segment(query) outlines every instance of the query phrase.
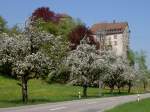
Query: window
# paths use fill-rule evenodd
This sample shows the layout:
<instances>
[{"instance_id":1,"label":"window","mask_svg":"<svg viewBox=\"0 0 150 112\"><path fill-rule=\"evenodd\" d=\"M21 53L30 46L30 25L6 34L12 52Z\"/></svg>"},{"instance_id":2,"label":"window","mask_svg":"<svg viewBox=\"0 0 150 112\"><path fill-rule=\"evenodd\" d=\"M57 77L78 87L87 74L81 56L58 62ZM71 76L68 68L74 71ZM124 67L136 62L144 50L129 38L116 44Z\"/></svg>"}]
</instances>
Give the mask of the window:
<instances>
[{"instance_id":1,"label":"window","mask_svg":"<svg viewBox=\"0 0 150 112\"><path fill-rule=\"evenodd\" d=\"M111 37L109 37L109 41L111 41Z\"/></svg>"},{"instance_id":2,"label":"window","mask_svg":"<svg viewBox=\"0 0 150 112\"><path fill-rule=\"evenodd\" d=\"M111 45L111 40L109 40L108 43L108 45Z\"/></svg>"},{"instance_id":3,"label":"window","mask_svg":"<svg viewBox=\"0 0 150 112\"><path fill-rule=\"evenodd\" d=\"M117 39L117 34L115 34L114 37L114 39Z\"/></svg>"},{"instance_id":4,"label":"window","mask_svg":"<svg viewBox=\"0 0 150 112\"><path fill-rule=\"evenodd\" d=\"M117 41L114 41L114 45L116 46L117 45Z\"/></svg>"}]
</instances>

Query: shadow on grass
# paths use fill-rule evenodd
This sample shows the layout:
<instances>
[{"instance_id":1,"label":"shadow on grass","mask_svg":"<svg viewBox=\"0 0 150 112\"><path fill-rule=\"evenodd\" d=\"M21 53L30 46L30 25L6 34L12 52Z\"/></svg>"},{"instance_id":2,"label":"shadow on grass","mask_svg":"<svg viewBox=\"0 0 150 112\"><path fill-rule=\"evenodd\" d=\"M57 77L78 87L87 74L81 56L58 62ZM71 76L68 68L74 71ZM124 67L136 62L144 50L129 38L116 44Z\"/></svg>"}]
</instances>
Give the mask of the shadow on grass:
<instances>
[{"instance_id":1,"label":"shadow on grass","mask_svg":"<svg viewBox=\"0 0 150 112\"><path fill-rule=\"evenodd\" d=\"M116 92L111 93L109 92L102 92L101 94L93 95L89 95L86 97L81 96L82 98L80 99L86 99L99 98L109 97L120 96L129 95L133 95L137 93L135 93L121 92L120 93ZM75 97L78 99L78 96L72 96Z\"/></svg>"},{"instance_id":2,"label":"shadow on grass","mask_svg":"<svg viewBox=\"0 0 150 112\"><path fill-rule=\"evenodd\" d=\"M30 99L28 100L28 104L33 104L40 103L44 102L42 103L51 102L56 102L54 100L48 99L41 99L43 98L39 99L37 98L35 99ZM0 100L0 102L5 103L19 104L22 103L23 104L22 100L20 99L14 100L16 99L12 100Z\"/></svg>"},{"instance_id":3,"label":"shadow on grass","mask_svg":"<svg viewBox=\"0 0 150 112\"><path fill-rule=\"evenodd\" d=\"M27 105L30 104L34 104L47 103L59 102L66 101L76 100L79 98L77 97L71 97L73 98L67 97L69 98L65 97L63 98L65 99L56 99L46 98L48 99L44 98L33 98L29 99ZM25 105L22 101L22 99L13 99L9 100L0 100L0 103L7 104L14 104L11 106L18 105Z\"/></svg>"},{"instance_id":4,"label":"shadow on grass","mask_svg":"<svg viewBox=\"0 0 150 112\"><path fill-rule=\"evenodd\" d=\"M0 73L0 76L7 79L12 79L17 80L16 77L9 74L8 75Z\"/></svg>"},{"instance_id":5,"label":"shadow on grass","mask_svg":"<svg viewBox=\"0 0 150 112\"><path fill-rule=\"evenodd\" d=\"M3 107L7 107L18 106L27 105L34 104L32 105L37 104L41 104L48 103L59 102L66 101L79 100L78 96L76 95L72 95L68 96L65 96L48 98L49 97L45 98L40 97L42 98L36 98L32 97L34 98L29 98L28 103L26 104L23 103L21 99L14 99L4 100L0 100L0 108ZM135 93L130 93L130 94L126 92L121 92L120 94L117 92L115 92L111 94L108 92L103 92L100 97L100 95L89 95L86 97L81 97L81 99L89 99L96 98L111 97L116 96L131 95Z\"/></svg>"},{"instance_id":6,"label":"shadow on grass","mask_svg":"<svg viewBox=\"0 0 150 112\"><path fill-rule=\"evenodd\" d=\"M122 92L118 93L118 92L109 93L111 92L103 92L102 94L105 96L119 96L128 95L132 95L136 93L134 93Z\"/></svg>"}]
</instances>

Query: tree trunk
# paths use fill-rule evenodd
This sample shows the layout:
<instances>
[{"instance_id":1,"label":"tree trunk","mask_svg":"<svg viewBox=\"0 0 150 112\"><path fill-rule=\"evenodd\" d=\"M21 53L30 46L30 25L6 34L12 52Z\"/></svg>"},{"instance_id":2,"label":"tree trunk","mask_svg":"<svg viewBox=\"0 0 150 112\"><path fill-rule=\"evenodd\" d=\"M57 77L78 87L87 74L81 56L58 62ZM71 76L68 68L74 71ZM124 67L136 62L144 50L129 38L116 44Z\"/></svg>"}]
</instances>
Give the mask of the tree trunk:
<instances>
[{"instance_id":1,"label":"tree trunk","mask_svg":"<svg viewBox=\"0 0 150 112\"><path fill-rule=\"evenodd\" d=\"M147 86L146 82L143 81L143 83L144 93L146 90L146 86Z\"/></svg>"},{"instance_id":2,"label":"tree trunk","mask_svg":"<svg viewBox=\"0 0 150 112\"><path fill-rule=\"evenodd\" d=\"M87 97L87 85L88 87L86 80L83 85L83 97Z\"/></svg>"},{"instance_id":3,"label":"tree trunk","mask_svg":"<svg viewBox=\"0 0 150 112\"><path fill-rule=\"evenodd\" d=\"M27 85L27 81L23 76L22 81L22 99L23 103L27 103L28 101L28 94L27 91L28 93L27 88L28 90Z\"/></svg>"},{"instance_id":4,"label":"tree trunk","mask_svg":"<svg viewBox=\"0 0 150 112\"><path fill-rule=\"evenodd\" d=\"M118 93L120 94L121 93L120 88L119 86L118 88Z\"/></svg>"},{"instance_id":5,"label":"tree trunk","mask_svg":"<svg viewBox=\"0 0 150 112\"><path fill-rule=\"evenodd\" d=\"M114 87L111 87L110 90L111 95L112 94L114 89Z\"/></svg>"},{"instance_id":6,"label":"tree trunk","mask_svg":"<svg viewBox=\"0 0 150 112\"><path fill-rule=\"evenodd\" d=\"M128 84L128 93L132 92L131 91L131 89L132 85L130 81Z\"/></svg>"},{"instance_id":7,"label":"tree trunk","mask_svg":"<svg viewBox=\"0 0 150 112\"><path fill-rule=\"evenodd\" d=\"M87 97L87 87L83 87L83 97Z\"/></svg>"}]
</instances>

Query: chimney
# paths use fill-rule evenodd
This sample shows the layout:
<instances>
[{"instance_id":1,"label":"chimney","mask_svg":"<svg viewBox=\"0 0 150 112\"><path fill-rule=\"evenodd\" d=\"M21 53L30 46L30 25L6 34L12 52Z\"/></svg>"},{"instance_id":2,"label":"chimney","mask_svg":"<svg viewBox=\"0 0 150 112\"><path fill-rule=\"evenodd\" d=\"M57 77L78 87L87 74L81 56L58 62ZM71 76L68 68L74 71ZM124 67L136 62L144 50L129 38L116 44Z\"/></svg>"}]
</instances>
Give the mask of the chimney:
<instances>
[{"instance_id":1,"label":"chimney","mask_svg":"<svg viewBox=\"0 0 150 112\"><path fill-rule=\"evenodd\" d=\"M114 21L113 19L113 23L116 23L115 19Z\"/></svg>"}]
</instances>

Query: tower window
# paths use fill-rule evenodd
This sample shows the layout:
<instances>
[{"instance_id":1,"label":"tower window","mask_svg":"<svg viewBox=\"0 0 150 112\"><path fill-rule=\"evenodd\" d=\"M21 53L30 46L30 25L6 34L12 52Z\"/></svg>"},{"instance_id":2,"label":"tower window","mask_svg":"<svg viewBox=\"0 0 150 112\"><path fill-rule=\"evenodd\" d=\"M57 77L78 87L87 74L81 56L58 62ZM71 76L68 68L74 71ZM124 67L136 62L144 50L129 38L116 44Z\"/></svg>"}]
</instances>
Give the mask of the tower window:
<instances>
[{"instance_id":1,"label":"tower window","mask_svg":"<svg viewBox=\"0 0 150 112\"><path fill-rule=\"evenodd\" d=\"M117 45L117 41L114 41L114 45L116 46Z\"/></svg>"},{"instance_id":2,"label":"tower window","mask_svg":"<svg viewBox=\"0 0 150 112\"><path fill-rule=\"evenodd\" d=\"M114 39L117 39L117 34L115 34L114 37Z\"/></svg>"}]
</instances>

